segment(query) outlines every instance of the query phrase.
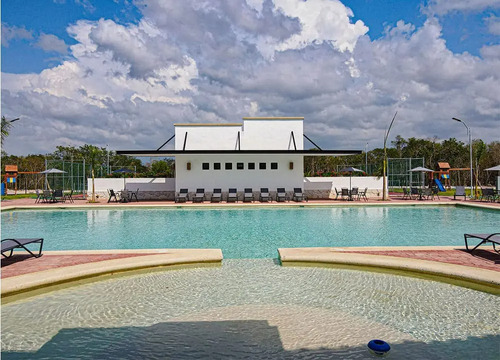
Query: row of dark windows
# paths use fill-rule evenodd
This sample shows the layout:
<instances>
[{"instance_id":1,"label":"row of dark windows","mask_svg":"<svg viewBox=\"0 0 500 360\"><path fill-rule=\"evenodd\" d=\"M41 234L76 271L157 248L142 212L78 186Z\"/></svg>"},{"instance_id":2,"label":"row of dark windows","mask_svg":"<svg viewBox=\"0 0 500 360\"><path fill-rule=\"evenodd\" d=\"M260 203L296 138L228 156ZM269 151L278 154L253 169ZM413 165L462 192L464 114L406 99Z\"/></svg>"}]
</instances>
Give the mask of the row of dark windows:
<instances>
[{"instance_id":1,"label":"row of dark windows","mask_svg":"<svg viewBox=\"0 0 500 360\"><path fill-rule=\"evenodd\" d=\"M256 163L252 162L247 162L247 170L256 170ZM224 165L224 170L233 170L233 163L227 161ZM268 164L264 162L260 162L258 165L258 170L266 170ZM245 163L241 162L236 162L236 170L244 170ZM278 170L278 162L270 162L270 170ZM217 162L213 164L213 170L221 170L222 163ZM202 165L202 170L210 170L210 163L204 162Z\"/></svg>"}]
</instances>

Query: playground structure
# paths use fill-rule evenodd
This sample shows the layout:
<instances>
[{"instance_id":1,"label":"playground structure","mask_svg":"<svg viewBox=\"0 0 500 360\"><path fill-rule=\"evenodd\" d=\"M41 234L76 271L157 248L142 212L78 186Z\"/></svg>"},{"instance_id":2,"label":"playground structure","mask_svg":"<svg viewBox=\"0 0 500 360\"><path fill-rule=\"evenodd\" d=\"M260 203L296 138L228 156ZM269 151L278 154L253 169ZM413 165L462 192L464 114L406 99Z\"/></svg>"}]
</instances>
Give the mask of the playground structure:
<instances>
[{"instance_id":1,"label":"playground structure","mask_svg":"<svg viewBox=\"0 0 500 360\"><path fill-rule=\"evenodd\" d=\"M438 166L439 170L429 174L432 176L432 182L436 179L440 181L446 189L451 189L451 187L450 172L457 171L468 171L471 169L469 168L451 168L451 167L448 162L438 162Z\"/></svg>"},{"instance_id":2,"label":"playground structure","mask_svg":"<svg viewBox=\"0 0 500 360\"><path fill-rule=\"evenodd\" d=\"M9 184L13 185L15 192L15 194L17 194L18 186L17 187L18 181L18 175L23 174L37 174L40 172L28 171L18 171L18 166L16 165L5 165L5 173L4 177L5 189L5 194L7 194Z\"/></svg>"}]
</instances>

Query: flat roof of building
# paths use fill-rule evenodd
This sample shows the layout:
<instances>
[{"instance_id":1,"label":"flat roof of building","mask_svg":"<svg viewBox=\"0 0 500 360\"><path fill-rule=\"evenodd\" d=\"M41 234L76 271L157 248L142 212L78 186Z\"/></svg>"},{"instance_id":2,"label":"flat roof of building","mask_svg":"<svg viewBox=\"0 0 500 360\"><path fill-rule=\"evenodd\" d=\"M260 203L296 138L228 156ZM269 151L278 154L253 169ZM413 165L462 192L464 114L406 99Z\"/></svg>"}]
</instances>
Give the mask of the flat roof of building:
<instances>
[{"instance_id":1,"label":"flat roof of building","mask_svg":"<svg viewBox=\"0 0 500 360\"><path fill-rule=\"evenodd\" d=\"M240 123L174 123L174 126L241 126L244 124Z\"/></svg>"},{"instance_id":2,"label":"flat roof of building","mask_svg":"<svg viewBox=\"0 0 500 360\"><path fill-rule=\"evenodd\" d=\"M243 117L243 120L304 120L304 117Z\"/></svg>"},{"instance_id":3,"label":"flat roof of building","mask_svg":"<svg viewBox=\"0 0 500 360\"><path fill-rule=\"evenodd\" d=\"M177 155L209 155L213 154L222 155L251 155L255 154L266 155L292 155L315 156L340 156L361 154L362 150L119 150L115 153L119 155L140 156L145 157L174 157Z\"/></svg>"}]
</instances>

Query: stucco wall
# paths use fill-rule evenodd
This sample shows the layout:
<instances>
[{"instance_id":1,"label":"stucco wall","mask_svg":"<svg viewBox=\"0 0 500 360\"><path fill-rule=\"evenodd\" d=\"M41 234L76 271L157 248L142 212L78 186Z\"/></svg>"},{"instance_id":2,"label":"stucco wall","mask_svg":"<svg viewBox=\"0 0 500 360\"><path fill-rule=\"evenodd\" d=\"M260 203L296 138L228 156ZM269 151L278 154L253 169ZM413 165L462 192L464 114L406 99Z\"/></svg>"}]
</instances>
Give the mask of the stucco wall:
<instances>
[{"instance_id":1,"label":"stucco wall","mask_svg":"<svg viewBox=\"0 0 500 360\"><path fill-rule=\"evenodd\" d=\"M367 196L370 197L374 197L381 196L383 187L383 178L371 177L358 177L354 176L350 179L349 177L304 177L304 191L309 198L335 198L336 196L335 187L339 190L342 188L358 187L361 191L368 187Z\"/></svg>"},{"instance_id":2,"label":"stucco wall","mask_svg":"<svg viewBox=\"0 0 500 360\"><path fill-rule=\"evenodd\" d=\"M250 150L295 150L291 135L293 130L297 150L303 150L303 120L288 120L284 119L264 120L249 120L245 119L243 123L243 129L241 143L241 149Z\"/></svg>"},{"instance_id":3,"label":"stucco wall","mask_svg":"<svg viewBox=\"0 0 500 360\"><path fill-rule=\"evenodd\" d=\"M175 178L109 178L95 178L95 190L97 195L108 198L108 189L112 189L115 191L119 191L124 189L135 192L139 189L138 199L149 200L173 200L175 197ZM88 195L91 195L92 191L92 179L88 178Z\"/></svg>"}]
</instances>

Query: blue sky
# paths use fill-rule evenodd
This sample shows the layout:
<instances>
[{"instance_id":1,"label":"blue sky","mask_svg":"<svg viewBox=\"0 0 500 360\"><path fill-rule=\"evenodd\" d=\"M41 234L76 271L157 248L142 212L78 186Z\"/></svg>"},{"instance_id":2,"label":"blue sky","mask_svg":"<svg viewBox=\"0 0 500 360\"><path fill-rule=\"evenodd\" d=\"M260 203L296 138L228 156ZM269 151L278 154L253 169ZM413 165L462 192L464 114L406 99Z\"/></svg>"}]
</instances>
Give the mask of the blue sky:
<instances>
[{"instance_id":1,"label":"blue sky","mask_svg":"<svg viewBox=\"0 0 500 360\"><path fill-rule=\"evenodd\" d=\"M454 116L474 119L477 136L489 141L500 138L500 133L490 131L492 124L497 132L500 113L498 79L500 47L500 0L474 0L383 1L373 0L216 0L212 1L108 0L3 0L2 5L2 115L21 118L40 129L53 128L59 142L75 145L86 143L111 144L117 148L148 148L151 141L161 144L169 135L173 122L189 121L232 122L246 115L279 116L283 115L306 116L306 133L313 134L325 148L363 148L366 141L376 148L391 113L398 110L408 118L396 131L404 137L463 137L462 131L445 122ZM16 153L52 151L53 142L45 143L43 138L23 147L7 141L6 150ZM11 134L28 140L29 133L19 122ZM152 127L161 123L166 129L162 136L138 123ZM421 129L424 119L432 119L436 123L426 132ZM352 123L362 130L353 136ZM123 129L118 137L114 134L116 126ZM95 133L80 129L93 126Z\"/></svg>"}]
</instances>

